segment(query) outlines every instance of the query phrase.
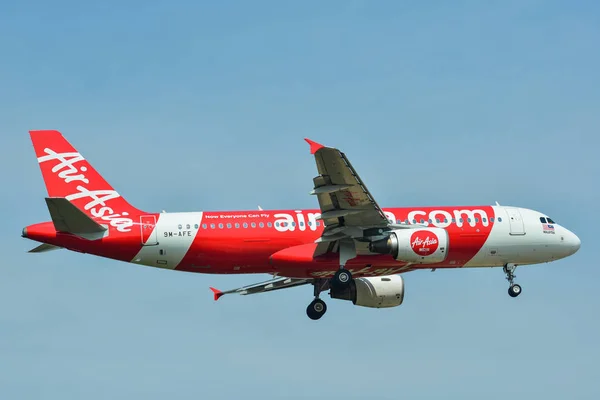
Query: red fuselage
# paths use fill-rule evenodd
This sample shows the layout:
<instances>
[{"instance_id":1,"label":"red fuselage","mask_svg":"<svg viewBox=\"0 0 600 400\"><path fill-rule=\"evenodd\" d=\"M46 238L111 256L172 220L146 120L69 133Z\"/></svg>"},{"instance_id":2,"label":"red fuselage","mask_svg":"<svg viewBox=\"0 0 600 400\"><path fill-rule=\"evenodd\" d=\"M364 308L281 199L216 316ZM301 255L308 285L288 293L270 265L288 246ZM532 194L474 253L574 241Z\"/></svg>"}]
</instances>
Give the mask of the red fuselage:
<instances>
[{"instance_id":1,"label":"red fuselage","mask_svg":"<svg viewBox=\"0 0 600 400\"><path fill-rule=\"evenodd\" d=\"M111 226L105 238L91 241L69 234L56 232L52 221L26 227L26 237L42 242L76 251L124 261L183 271L220 274L259 273L278 273L285 276L298 277L330 276L339 266L338 256L334 253L313 258L317 240L321 235L323 228L321 222L316 220L319 210L261 210L255 211L146 214L131 218L135 223L124 233ZM357 276L391 274L417 268L428 268L461 267L471 260L482 248L491 232L496 214L493 206L443 207L397 208L384 210L393 223L416 224L444 227L448 233L450 245L445 260L440 263L405 268L406 263L397 261L390 255L362 254L359 247L357 257L348 262L347 267ZM365 247L362 252L368 253Z\"/></svg>"}]
</instances>

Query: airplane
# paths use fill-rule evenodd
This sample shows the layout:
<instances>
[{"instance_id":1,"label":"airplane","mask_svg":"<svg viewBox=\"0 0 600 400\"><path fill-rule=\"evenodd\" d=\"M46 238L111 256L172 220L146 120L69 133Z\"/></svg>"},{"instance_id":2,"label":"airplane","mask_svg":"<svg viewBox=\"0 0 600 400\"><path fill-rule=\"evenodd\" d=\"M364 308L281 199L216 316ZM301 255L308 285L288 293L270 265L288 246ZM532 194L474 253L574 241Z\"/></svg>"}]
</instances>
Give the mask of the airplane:
<instances>
[{"instance_id":1,"label":"airplane","mask_svg":"<svg viewBox=\"0 0 600 400\"><path fill-rule=\"evenodd\" d=\"M330 298L350 301L357 306L376 308L398 307L404 300L404 273L422 269L482 267L501 267L509 283L508 293L512 298L521 295L521 286L514 282L516 267L550 262L574 255L582 244L577 236L544 213L520 207L495 205L381 208L342 151L305 138L316 161L317 173L310 194L316 197L319 208L307 210L252 210L248 211L144 212L129 204L57 130L31 130L30 135L48 194L45 200L52 221L33 224L23 229L22 237L42 243L29 252L36 253L64 249L145 266L204 274L270 274L270 280L226 291L210 287L215 301L227 294L254 294L312 284L314 298L305 311L310 319L319 320L328 309L320 294L329 290Z\"/></svg>"}]
</instances>

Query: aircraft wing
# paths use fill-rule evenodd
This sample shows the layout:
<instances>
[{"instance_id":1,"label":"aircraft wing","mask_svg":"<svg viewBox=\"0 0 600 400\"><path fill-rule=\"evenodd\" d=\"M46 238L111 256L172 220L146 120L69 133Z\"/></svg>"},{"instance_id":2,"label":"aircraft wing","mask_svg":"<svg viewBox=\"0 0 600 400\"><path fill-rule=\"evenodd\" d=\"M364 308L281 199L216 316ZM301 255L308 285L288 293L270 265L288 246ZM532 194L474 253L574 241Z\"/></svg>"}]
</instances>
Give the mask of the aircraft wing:
<instances>
[{"instance_id":1,"label":"aircraft wing","mask_svg":"<svg viewBox=\"0 0 600 400\"><path fill-rule=\"evenodd\" d=\"M311 153L315 158L319 175L313 179L314 187L310 194L316 195L320 206L321 215L325 228L320 238L316 240L318 245L313 256L318 256L330 252L340 252L342 265L358 253L369 253L365 245L356 245L366 236L377 235L380 229L406 229L417 228L419 225L397 224L393 221L389 220L351 164L345 154L338 149L324 146L309 139L305 139L310 145ZM339 247L343 246L346 250Z\"/></svg>"},{"instance_id":2,"label":"aircraft wing","mask_svg":"<svg viewBox=\"0 0 600 400\"><path fill-rule=\"evenodd\" d=\"M373 197L357 173L344 153L335 148L326 147L309 139L304 139L310 144L311 152L315 158L319 175L313 179L314 188L311 194L316 195L321 209L321 218L325 225L324 235L333 231L339 232L342 230L333 228L344 227L348 228L359 227L363 228L386 227L391 223Z\"/></svg>"},{"instance_id":3,"label":"aircraft wing","mask_svg":"<svg viewBox=\"0 0 600 400\"><path fill-rule=\"evenodd\" d=\"M215 288L209 287L214 294L214 301L218 300L223 295L236 293L242 295L244 295L260 293L303 285L312 283L313 279L309 278L294 278L280 277L259 283L246 286L239 288L226 291L221 291Z\"/></svg>"}]
</instances>

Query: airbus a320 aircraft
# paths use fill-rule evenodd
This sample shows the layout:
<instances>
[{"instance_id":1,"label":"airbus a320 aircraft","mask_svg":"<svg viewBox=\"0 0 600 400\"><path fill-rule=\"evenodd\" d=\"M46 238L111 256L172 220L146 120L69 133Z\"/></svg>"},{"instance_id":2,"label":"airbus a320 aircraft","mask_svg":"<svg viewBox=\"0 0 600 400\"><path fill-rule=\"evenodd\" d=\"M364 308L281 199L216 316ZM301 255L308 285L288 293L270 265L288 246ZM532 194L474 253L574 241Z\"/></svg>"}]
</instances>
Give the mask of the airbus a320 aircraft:
<instances>
[{"instance_id":1,"label":"airbus a320 aircraft","mask_svg":"<svg viewBox=\"0 0 600 400\"><path fill-rule=\"evenodd\" d=\"M331 298L351 301L358 306L377 308L400 306L404 299L404 281L400 274L420 269L475 267L502 267L509 283L508 295L518 297L522 288L514 282L516 266L544 263L570 256L580 249L580 240L576 235L543 213L528 209L508 206L421 207L381 208L342 151L306 139L315 158L318 174L313 180L312 194L318 199L319 210L265 210L218 212L152 213L139 210L122 198L58 131L40 130L29 132L48 193L46 202L52 221L30 225L23 229L22 236L43 243L30 251L38 253L62 248L151 267L210 274L271 274L271 280L224 292L211 287L215 300L226 294L237 293L246 295L305 285L313 285L314 299L307 308L307 315L314 320L321 318L328 308L319 295L328 289Z\"/></svg>"}]
</instances>

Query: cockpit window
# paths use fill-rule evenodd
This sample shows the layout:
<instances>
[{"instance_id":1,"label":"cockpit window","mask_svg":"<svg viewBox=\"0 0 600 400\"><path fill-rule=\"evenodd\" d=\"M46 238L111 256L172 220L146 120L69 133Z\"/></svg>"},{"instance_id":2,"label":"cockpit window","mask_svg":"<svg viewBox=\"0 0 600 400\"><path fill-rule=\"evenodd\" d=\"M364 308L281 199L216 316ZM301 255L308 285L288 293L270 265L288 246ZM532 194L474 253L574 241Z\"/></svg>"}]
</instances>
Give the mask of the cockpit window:
<instances>
[{"instance_id":1,"label":"cockpit window","mask_svg":"<svg viewBox=\"0 0 600 400\"><path fill-rule=\"evenodd\" d=\"M546 223L546 218L544 217L540 217L540 221L543 223Z\"/></svg>"},{"instance_id":2,"label":"cockpit window","mask_svg":"<svg viewBox=\"0 0 600 400\"><path fill-rule=\"evenodd\" d=\"M555 223L552 219L548 217L547 219L548 223L555 224Z\"/></svg>"}]
</instances>

